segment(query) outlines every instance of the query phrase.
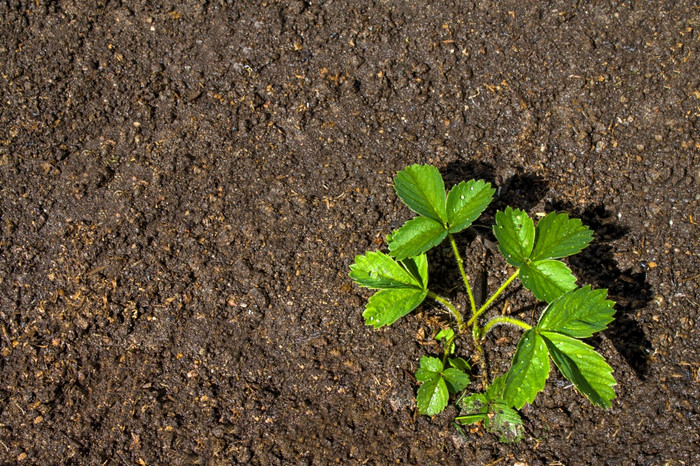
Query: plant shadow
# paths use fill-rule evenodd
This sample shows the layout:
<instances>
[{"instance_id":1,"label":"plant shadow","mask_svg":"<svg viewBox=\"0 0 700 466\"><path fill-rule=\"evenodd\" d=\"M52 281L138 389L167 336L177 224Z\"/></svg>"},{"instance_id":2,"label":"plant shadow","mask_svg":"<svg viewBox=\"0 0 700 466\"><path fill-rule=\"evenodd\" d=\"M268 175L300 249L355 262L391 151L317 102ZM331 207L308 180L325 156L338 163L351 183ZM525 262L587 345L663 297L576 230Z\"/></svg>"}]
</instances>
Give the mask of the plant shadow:
<instances>
[{"instance_id":1,"label":"plant shadow","mask_svg":"<svg viewBox=\"0 0 700 466\"><path fill-rule=\"evenodd\" d=\"M579 254L570 257L568 262L581 284L590 284L595 288L608 288L608 298L616 302L616 312L615 319L604 333L612 342L617 350L625 359L641 380L645 379L648 372L648 357L653 346L646 336L643 329L635 318L637 311L649 304L653 295L651 287L646 280L646 272L644 266L640 264L639 270L629 269L621 271L615 258L615 242L629 234L629 229L619 223L614 214L601 205L591 204L582 209L560 202L553 202L547 204L547 210L565 211L578 218L596 233L593 242Z\"/></svg>"},{"instance_id":2,"label":"plant shadow","mask_svg":"<svg viewBox=\"0 0 700 466\"><path fill-rule=\"evenodd\" d=\"M456 161L447 165L441 172L448 190L453 186L463 180L480 179L490 182L496 190L493 201L485 211L483 219L490 224L496 211L504 209L508 204L526 211L532 208L543 199L548 190L548 184L544 178L538 175L528 173L520 167L515 169L515 174L504 177L496 174L492 165L484 162L474 162Z\"/></svg>"}]
</instances>

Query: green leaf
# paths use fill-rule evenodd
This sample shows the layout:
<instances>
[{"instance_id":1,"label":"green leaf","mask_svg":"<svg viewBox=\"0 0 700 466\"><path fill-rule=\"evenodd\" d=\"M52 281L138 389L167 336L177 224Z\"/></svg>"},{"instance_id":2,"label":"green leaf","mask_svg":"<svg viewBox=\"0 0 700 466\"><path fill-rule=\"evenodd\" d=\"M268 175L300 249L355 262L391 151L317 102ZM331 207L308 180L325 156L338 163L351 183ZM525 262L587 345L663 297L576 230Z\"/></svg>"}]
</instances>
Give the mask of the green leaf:
<instances>
[{"instance_id":1,"label":"green leaf","mask_svg":"<svg viewBox=\"0 0 700 466\"><path fill-rule=\"evenodd\" d=\"M416 164L398 172L394 180L394 187L397 194L409 208L420 215L433 219L443 225L447 222L445 189L444 182L437 168L430 165L420 165Z\"/></svg>"},{"instance_id":2,"label":"green leaf","mask_svg":"<svg viewBox=\"0 0 700 466\"><path fill-rule=\"evenodd\" d=\"M613 370L607 363L604 358L589 345L572 337L554 332L543 331L542 336L559 371L583 394L594 404L603 408L610 408L612 399L616 396L613 387L617 383L612 375Z\"/></svg>"},{"instance_id":3,"label":"green leaf","mask_svg":"<svg viewBox=\"0 0 700 466\"><path fill-rule=\"evenodd\" d=\"M565 293L576 288L575 284L576 280L571 271L565 264L557 260L543 260L521 265L519 276L523 286L531 291L539 299L550 303L561 296Z\"/></svg>"},{"instance_id":4,"label":"green leaf","mask_svg":"<svg viewBox=\"0 0 700 466\"><path fill-rule=\"evenodd\" d=\"M401 264L416 280L422 287L423 289L427 289L428 281L428 266L427 257L424 253L417 256L404 259Z\"/></svg>"},{"instance_id":5,"label":"green leaf","mask_svg":"<svg viewBox=\"0 0 700 466\"><path fill-rule=\"evenodd\" d=\"M537 327L541 330L555 331L576 338L590 338L594 333L604 330L613 319L614 309L614 302L606 299L607 293L606 289L591 290L590 285L568 292L549 304L541 316Z\"/></svg>"},{"instance_id":6,"label":"green leaf","mask_svg":"<svg viewBox=\"0 0 700 466\"><path fill-rule=\"evenodd\" d=\"M485 393L486 396L489 401L502 401L506 385L506 379L508 374L507 373L495 378L492 383L488 387Z\"/></svg>"},{"instance_id":7,"label":"green leaf","mask_svg":"<svg viewBox=\"0 0 700 466\"><path fill-rule=\"evenodd\" d=\"M391 235L389 245L390 254L398 260L403 260L409 257L417 256L442 242L447 235L447 232L443 225L437 221L426 217L417 217L408 221L400 228Z\"/></svg>"},{"instance_id":8,"label":"green leaf","mask_svg":"<svg viewBox=\"0 0 700 466\"><path fill-rule=\"evenodd\" d=\"M389 325L416 308L426 298L428 281L427 260L424 254L399 263L389 256L380 252L369 252L363 256L356 256L355 261L350 267L350 275L359 285L380 290L369 299L365 310L363 314L366 324L378 328L385 325Z\"/></svg>"},{"instance_id":9,"label":"green leaf","mask_svg":"<svg viewBox=\"0 0 700 466\"><path fill-rule=\"evenodd\" d=\"M481 393L475 393L460 399L457 403L461 410L460 415L454 419L464 425L473 424L482 420L486 419L489 412L490 406L489 401L485 395Z\"/></svg>"},{"instance_id":10,"label":"green leaf","mask_svg":"<svg viewBox=\"0 0 700 466\"><path fill-rule=\"evenodd\" d=\"M417 403L420 413L432 416L438 414L444 410L447 405L449 397L449 393L444 379L440 375L427 381L422 384L417 393Z\"/></svg>"},{"instance_id":11,"label":"green leaf","mask_svg":"<svg viewBox=\"0 0 700 466\"><path fill-rule=\"evenodd\" d=\"M451 189L447 197L447 216L450 233L456 233L469 227L481 214L492 201L495 190L491 188L490 183L487 183L482 180L471 180L467 182L462 181Z\"/></svg>"},{"instance_id":12,"label":"green leaf","mask_svg":"<svg viewBox=\"0 0 700 466\"><path fill-rule=\"evenodd\" d=\"M565 257L578 253L590 243L593 237L593 231L583 225L580 219L576 218L570 219L567 214L552 212L539 221L536 230L535 246L530 257L531 260L553 259Z\"/></svg>"},{"instance_id":13,"label":"green leaf","mask_svg":"<svg viewBox=\"0 0 700 466\"><path fill-rule=\"evenodd\" d=\"M488 432L497 434L501 443L515 443L521 441L524 435L524 431L522 419L516 410L512 409L501 403L496 403L493 407L493 416L484 420L484 427Z\"/></svg>"},{"instance_id":14,"label":"green leaf","mask_svg":"<svg viewBox=\"0 0 700 466\"><path fill-rule=\"evenodd\" d=\"M460 370L461 371L466 373L470 371L472 369L471 368L468 362L462 358L458 357L454 357L456 358L448 358L448 362L450 366Z\"/></svg>"},{"instance_id":15,"label":"green leaf","mask_svg":"<svg viewBox=\"0 0 700 466\"><path fill-rule=\"evenodd\" d=\"M503 211L498 211L495 216L496 224L493 228L493 232L497 239L499 248L508 263L514 266L520 266L526 262L529 258L533 248L535 237L534 221L524 211L508 207Z\"/></svg>"},{"instance_id":16,"label":"green leaf","mask_svg":"<svg viewBox=\"0 0 700 466\"><path fill-rule=\"evenodd\" d=\"M379 291L369 298L366 308L363 314L366 324L378 328L389 325L410 312L420 305L427 295L427 290L412 288L404 289L385 289Z\"/></svg>"},{"instance_id":17,"label":"green leaf","mask_svg":"<svg viewBox=\"0 0 700 466\"><path fill-rule=\"evenodd\" d=\"M456 404L461 408L460 415L455 420L464 425L483 421L485 431L499 435L499 441L508 443L520 441L524 433L522 420L517 412L506 405L502 398L503 391L505 387L505 376L500 376L492 383L484 394L477 393L460 399Z\"/></svg>"},{"instance_id":18,"label":"green leaf","mask_svg":"<svg viewBox=\"0 0 700 466\"><path fill-rule=\"evenodd\" d=\"M467 425L474 424L487 418L488 412L488 404L484 413L472 414L461 415L455 418L455 420L463 425Z\"/></svg>"},{"instance_id":19,"label":"green leaf","mask_svg":"<svg viewBox=\"0 0 700 466\"><path fill-rule=\"evenodd\" d=\"M369 252L365 255L360 255L356 256L355 261L350 267L351 271L349 276L357 283L361 286L377 289L400 288L424 288L423 284L390 256L380 252Z\"/></svg>"},{"instance_id":20,"label":"green leaf","mask_svg":"<svg viewBox=\"0 0 700 466\"><path fill-rule=\"evenodd\" d=\"M463 390L469 384L470 380L468 375L462 371L456 368L448 368L443 371L442 375L445 380L448 389L450 393L457 393Z\"/></svg>"},{"instance_id":21,"label":"green leaf","mask_svg":"<svg viewBox=\"0 0 700 466\"><path fill-rule=\"evenodd\" d=\"M444 367L440 359L435 357L426 356L422 356L419 363L419 368L416 374L417 380L421 381L425 381L434 378L434 376L438 375L443 372Z\"/></svg>"},{"instance_id":22,"label":"green leaf","mask_svg":"<svg viewBox=\"0 0 700 466\"><path fill-rule=\"evenodd\" d=\"M538 392L544 389L545 382L549 374L550 367L547 348L542 338L536 333L535 329L530 329L523 334L519 342L510 368L506 377L503 398L507 405L520 409L526 403L532 403Z\"/></svg>"},{"instance_id":23,"label":"green leaf","mask_svg":"<svg viewBox=\"0 0 700 466\"><path fill-rule=\"evenodd\" d=\"M454 353L455 348L454 337L454 331L450 328L443 329L435 335L434 339L438 341L444 340L443 345L445 353L449 355ZM449 348L447 348L448 342L449 344Z\"/></svg>"},{"instance_id":24,"label":"green leaf","mask_svg":"<svg viewBox=\"0 0 700 466\"><path fill-rule=\"evenodd\" d=\"M417 381L422 382L424 382L432 380L440 376L440 372L433 372L428 370L424 368L419 368L416 372L415 376Z\"/></svg>"},{"instance_id":25,"label":"green leaf","mask_svg":"<svg viewBox=\"0 0 700 466\"><path fill-rule=\"evenodd\" d=\"M441 412L447 405L449 394L448 387L454 388L459 386L464 380L465 374L460 375L453 372L457 369L448 369L443 372L444 368L442 361L438 358L427 356L423 356L420 360L420 366L416 373L416 380L423 382L417 393L417 403L421 414L435 415Z\"/></svg>"},{"instance_id":26,"label":"green leaf","mask_svg":"<svg viewBox=\"0 0 700 466\"><path fill-rule=\"evenodd\" d=\"M440 341L444 339L448 340L454 337L454 330L450 328L444 328L437 333L434 338L435 340Z\"/></svg>"}]
</instances>

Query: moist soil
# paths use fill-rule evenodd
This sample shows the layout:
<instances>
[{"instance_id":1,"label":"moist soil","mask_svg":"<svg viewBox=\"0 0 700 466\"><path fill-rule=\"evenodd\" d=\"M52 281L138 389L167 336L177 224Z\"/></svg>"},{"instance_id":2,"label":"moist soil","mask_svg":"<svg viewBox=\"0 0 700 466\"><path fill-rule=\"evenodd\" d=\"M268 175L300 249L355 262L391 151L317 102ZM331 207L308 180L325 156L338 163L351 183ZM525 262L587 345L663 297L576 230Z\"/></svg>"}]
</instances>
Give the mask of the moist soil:
<instances>
[{"instance_id":1,"label":"moist soil","mask_svg":"<svg viewBox=\"0 0 700 466\"><path fill-rule=\"evenodd\" d=\"M0 3L0 191L0 461L4 464L672 464L700 464L698 319L700 162L700 9L696 2L297 1L122 2L11 0ZM361 314L369 293L350 282L347 269L358 253L386 249L384 237L412 215L393 194L392 175L413 162L436 164L450 186L463 179L484 178L497 188L496 199L474 230L458 236L468 271L480 288L494 289L512 270L494 251L489 229L496 209L509 205L537 214L558 209L580 218L597 233L590 247L567 261L581 283L607 289L617 304L616 321L590 342L615 369L617 397L608 411L591 406L556 370L533 404L522 409L526 437L518 444L502 444L479 424L461 434L452 424L455 406L432 418L416 413L414 373L420 356L440 352L432 336L449 321L431 301L386 329L366 327ZM450 249L445 243L429 254L433 287L465 307ZM516 329L498 328L486 339L486 356L492 377L506 370L520 333ZM542 309L514 284L490 313L508 312L533 323ZM470 390L479 390L482 374L475 370ZM461 342L457 351L469 358L469 343Z\"/></svg>"}]
</instances>

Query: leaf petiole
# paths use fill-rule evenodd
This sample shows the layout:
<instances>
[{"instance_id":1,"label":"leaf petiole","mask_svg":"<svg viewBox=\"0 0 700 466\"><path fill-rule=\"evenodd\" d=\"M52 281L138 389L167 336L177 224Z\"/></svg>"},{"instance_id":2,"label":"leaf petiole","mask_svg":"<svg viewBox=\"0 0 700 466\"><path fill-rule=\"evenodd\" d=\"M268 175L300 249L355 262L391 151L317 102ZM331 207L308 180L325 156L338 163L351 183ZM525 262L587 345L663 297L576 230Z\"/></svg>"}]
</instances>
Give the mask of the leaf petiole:
<instances>
[{"instance_id":1,"label":"leaf petiole","mask_svg":"<svg viewBox=\"0 0 700 466\"><path fill-rule=\"evenodd\" d=\"M478 355L478 360L480 364L482 376L482 384L483 390L487 389L489 385L489 378L488 369L486 361L485 354L483 348L479 342L480 338L480 334L481 330L479 326L475 323L472 327L472 333L474 348Z\"/></svg>"},{"instance_id":2,"label":"leaf petiole","mask_svg":"<svg viewBox=\"0 0 700 466\"><path fill-rule=\"evenodd\" d=\"M455 319L457 323L458 331L460 334L465 326L463 319L460 313L454 305L447 299L438 295L428 289L427 296L445 306Z\"/></svg>"},{"instance_id":3,"label":"leaf petiole","mask_svg":"<svg viewBox=\"0 0 700 466\"><path fill-rule=\"evenodd\" d=\"M463 261L457 247L456 243L452 234L448 232L448 237L450 242L464 283L469 297L472 313L472 317L476 312L476 303L474 299L472 291L464 268Z\"/></svg>"},{"instance_id":4,"label":"leaf petiole","mask_svg":"<svg viewBox=\"0 0 700 466\"><path fill-rule=\"evenodd\" d=\"M447 360L449 356L452 352L452 346L454 343L454 339L455 341L456 334L453 333L445 342L444 345L443 357L442 360L444 365L448 364L447 363Z\"/></svg>"},{"instance_id":5,"label":"leaf petiole","mask_svg":"<svg viewBox=\"0 0 700 466\"><path fill-rule=\"evenodd\" d=\"M475 324L478 317L486 311L489 307L495 300L510 284L518 275L520 271L519 267L499 288L472 316L467 323L467 327Z\"/></svg>"},{"instance_id":6,"label":"leaf petiole","mask_svg":"<svg viewBox=\"0 0 700 466\"><path fill-rule=\"evenodd\" d=\"M501 316L495 318L491 320L479 331L479 336L481 340L495 325L511 324L522 328L528 330L532 328L530 325L520 320L512 318L505 316Z\"/></svg>"}]
</instances>

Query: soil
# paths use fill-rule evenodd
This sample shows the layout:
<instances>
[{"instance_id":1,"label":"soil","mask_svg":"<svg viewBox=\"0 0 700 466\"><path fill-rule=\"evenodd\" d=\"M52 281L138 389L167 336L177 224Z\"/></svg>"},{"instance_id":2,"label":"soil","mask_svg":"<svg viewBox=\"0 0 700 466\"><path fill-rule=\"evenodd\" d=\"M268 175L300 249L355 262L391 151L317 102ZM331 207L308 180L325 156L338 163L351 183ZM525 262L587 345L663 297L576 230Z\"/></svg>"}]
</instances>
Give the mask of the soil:
<instances>
[{"instance_id":1,"label":"soil","mask_svg":"<svg viewBox=\"0 0 700 466\"><path fill-rule=\"evenodd\" d=\"M0 461L4 464L570 464L700 464L699 332L700 8L695 1L626 2L416 1L208 1L161 2L8 0L0 3L0 191ZM581 283L609 288L618 316L607 332L590 341L615 369L617 398L609 410L594 408L556 372L533 404L522 409L527 436L520 444L504 444L478 426L463 436L452 425L455 407L433 418L416 414L414 373L420 356L438 351L431 337L446 320L438 307L429 302L387 329L365 327L361 316L368 293L352 284L347 271L356 254L384 248L383 237L411 216L392 191L392 175L411 163L435 163L451 186L462 179L485 178L497 188L497 200L479 222L491 226L495 209L511 205L535 214L557 209L581 218L597 232L591 247L567 261ZM469 271L492 289L509 274L508 266L490 250L492 238L484 227L459 237ZM432 280L438 290L466 305L446 243L430 254ZM505 371L520 334L509 328L497 328L485 345L492 374ZM514 284L508 295L511 311L532 322L538 316L527 293Z\"/></svg>"}]
</instances>

